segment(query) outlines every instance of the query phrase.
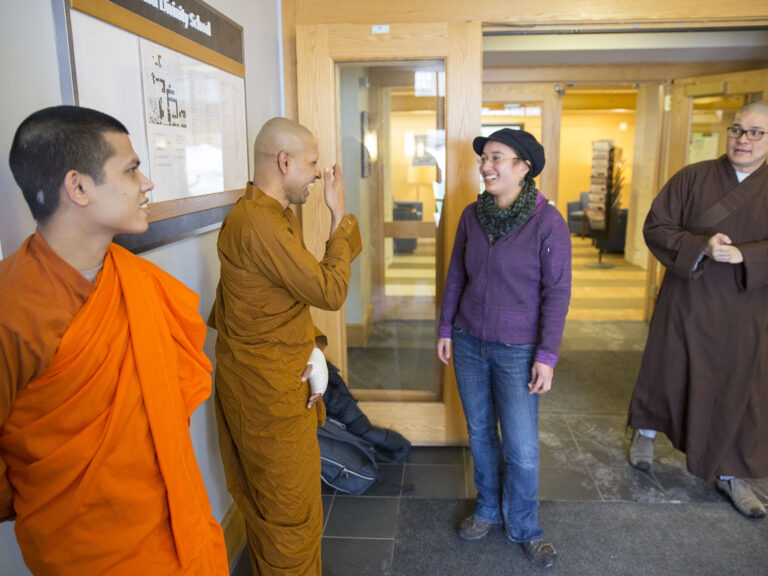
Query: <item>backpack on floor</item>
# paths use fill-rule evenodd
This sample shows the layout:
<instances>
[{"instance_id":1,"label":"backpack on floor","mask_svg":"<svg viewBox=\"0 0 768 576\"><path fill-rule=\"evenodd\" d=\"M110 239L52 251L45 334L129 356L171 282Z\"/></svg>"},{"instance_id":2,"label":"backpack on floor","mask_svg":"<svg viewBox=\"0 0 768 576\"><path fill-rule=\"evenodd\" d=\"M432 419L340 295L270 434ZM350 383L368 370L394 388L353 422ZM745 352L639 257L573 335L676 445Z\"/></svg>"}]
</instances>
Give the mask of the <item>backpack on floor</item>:
<instances>
[{"instance_id":1,"label":"backpack on floor","mask_svg":"<svg viewBox=\"0 0 768 576\"><path fill-rule=\"evenodd\" d=\"M327 418L324 426L318 428L317 433L321 456L321 478L324 483L340 491L355 495L363 494L379 477L379 469L376 459L376 451L371 444L347 431L344 425L333 419Z\"/></svg>"}]
</instances>

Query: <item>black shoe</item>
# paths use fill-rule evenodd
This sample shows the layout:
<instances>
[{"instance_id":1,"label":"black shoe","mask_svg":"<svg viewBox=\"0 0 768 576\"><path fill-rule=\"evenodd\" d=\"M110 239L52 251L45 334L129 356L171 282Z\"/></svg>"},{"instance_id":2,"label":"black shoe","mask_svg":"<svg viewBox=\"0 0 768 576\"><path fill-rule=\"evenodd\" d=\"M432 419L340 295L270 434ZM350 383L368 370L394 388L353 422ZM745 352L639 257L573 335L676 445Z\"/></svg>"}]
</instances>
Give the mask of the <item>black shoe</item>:
<instances>
[{"instance_id":1,"label":"black shoe","mask_svg":"<svg viewBox=\"0 0 768 576\"><path fill-rule=\"evenodd\" d=\"M485 537L494 525L490 523L477 519L474 514L464 519L457 532L460 538L465 541L475 541Z\"/></svg>"},{"instance_id":2,"label":"black shoe","mask_svg":"<svg viewBox=\"0 0 768 576\"><path fill-rule=\"evenodd\" d=\"M539 567L546 568L553 566L557 556L557 554L552 544L545 539L519 543L521 546L527 558Z\"/></svg>"}]
</instances>

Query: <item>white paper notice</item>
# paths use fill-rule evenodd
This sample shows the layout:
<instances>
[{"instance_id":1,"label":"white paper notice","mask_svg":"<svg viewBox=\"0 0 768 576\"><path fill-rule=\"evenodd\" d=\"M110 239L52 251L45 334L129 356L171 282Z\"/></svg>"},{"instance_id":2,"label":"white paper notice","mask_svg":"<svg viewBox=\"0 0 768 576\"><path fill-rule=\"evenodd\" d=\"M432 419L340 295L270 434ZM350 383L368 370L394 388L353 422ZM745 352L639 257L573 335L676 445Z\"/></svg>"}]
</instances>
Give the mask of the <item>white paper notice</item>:
<instances>
[{"instance_id":1,"label":"white paper notice","mask_svg":"<svg viewBox=\"0 0 768 576\"><path fill-rule=\"evenodd\" d=\"M148 41L140 39L143 92L151 178L156 185L151 197L153 203L219 192L243 187L247 180L247 152L243 79Z\"/></svg>"}]
</instances>

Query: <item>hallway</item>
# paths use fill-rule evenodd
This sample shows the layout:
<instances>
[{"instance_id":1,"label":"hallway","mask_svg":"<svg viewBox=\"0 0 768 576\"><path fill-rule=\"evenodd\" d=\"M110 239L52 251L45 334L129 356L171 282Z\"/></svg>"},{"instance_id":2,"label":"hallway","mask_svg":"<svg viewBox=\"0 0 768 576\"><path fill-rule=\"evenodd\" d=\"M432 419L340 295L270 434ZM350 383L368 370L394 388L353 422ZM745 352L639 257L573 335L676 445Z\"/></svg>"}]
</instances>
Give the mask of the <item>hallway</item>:
<instances>
[{"instance_id":1,"label":"hallway","mask_svg":"<svg viewBox=\"0 0 768 576\"><path fill-rule=\"evenodd\" d=\"M641 321L645 272L624 262L620 255L606 255L603 260L614 264L614 268L594 269L586 265L597 260L597 252L588 241L574 238L573 297L552 391L542 398L540 414L540 520L546 536L552 540L559 553L558 564L549 572L567 575L749 575L768 574L768 523L741 518L712 486L686 473L683 455L675 450L661 434L657 442L657 460L649 475L635 470L625 460L630 437L625 432L626 412L645 342L648 327ZM478 543L461 542L454 532L462 518L472 510L475 493L470 450L463 447L415 448L405 464L382 464L384 480L360 497L345 496L323 486L324 515L323 558L324 576L415 576L470 575L487 576L543 573L526 560L518 546L509 543L499 529ZM751 483L759 497L768 502L768 479ZM250 575L246 552L234 574Z\"/></svg>"}]
</instances>

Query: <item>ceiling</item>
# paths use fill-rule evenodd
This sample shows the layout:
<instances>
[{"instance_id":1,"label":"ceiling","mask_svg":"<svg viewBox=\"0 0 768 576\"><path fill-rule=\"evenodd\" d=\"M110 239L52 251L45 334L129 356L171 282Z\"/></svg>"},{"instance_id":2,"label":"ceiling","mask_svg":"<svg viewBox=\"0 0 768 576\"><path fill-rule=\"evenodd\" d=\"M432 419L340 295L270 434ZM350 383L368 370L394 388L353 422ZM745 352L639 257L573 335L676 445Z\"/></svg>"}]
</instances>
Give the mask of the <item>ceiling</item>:
<instances>
[{"instance_id":1,"label":"ceiling","mask_svg":"<svg viewBox=\"0 0 768 576\"><path fill-rule=\"evenodd\" d=\"M698 62L761 60L768 62L768 30L649 32L556 33L485 31L483 41L483 67L580 65L591 64Z\"/></svg>"}]
</instances>

